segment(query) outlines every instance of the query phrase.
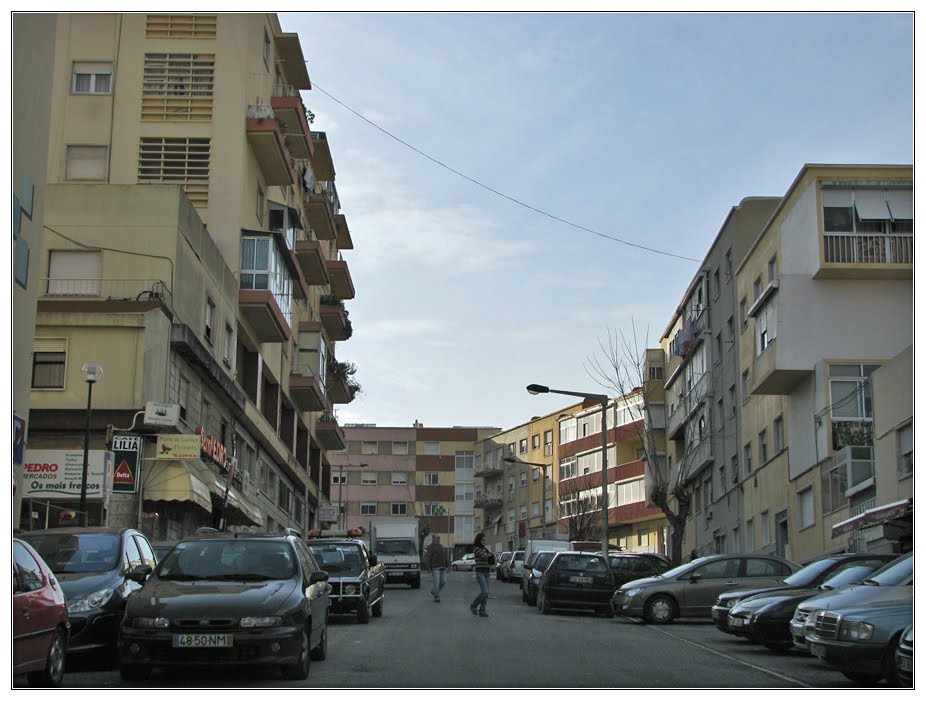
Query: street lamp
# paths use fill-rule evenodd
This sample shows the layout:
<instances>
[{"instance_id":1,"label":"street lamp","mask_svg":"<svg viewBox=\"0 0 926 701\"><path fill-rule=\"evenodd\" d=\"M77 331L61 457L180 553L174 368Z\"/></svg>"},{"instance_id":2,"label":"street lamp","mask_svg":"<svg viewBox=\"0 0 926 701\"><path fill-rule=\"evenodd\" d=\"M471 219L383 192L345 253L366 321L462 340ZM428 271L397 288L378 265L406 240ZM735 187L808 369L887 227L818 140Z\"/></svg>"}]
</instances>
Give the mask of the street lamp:
<instances>
[{"instance_id":1,"label":"street lamp","mask_svg":"<svg viewBox=\"0 0 926 701\"><path fill-rule=\"evenodd\" d=\"M599 402L601 406L602 422L602 468L601 491L602 527L602 553L607 563L609 557L608 528L608 499L607 488L608 484L607 473L607 407L609 399L607 395L600 394L568 391L552 389L546 386L537 384L529 384L526 389L531 394L551 393L579 397L587 400Z\"/></svg>"},{"instance_id":2,"label":"street lamp","mask_svg":"<svg viewBox=\"0 0 926 701\"><path fill-rule=\"evenodd\" d=\"M505 456L502 461L510 463L541 468L542 472L542 491L541 514L541 537L546 537L546 532L545 502L546 488L546 469L553 466L542 463L538 463L519 460L511 456ZM551 474L552 477L552 469Z\"/></svg>"},{"instance_id":3,"label":"street lamp","mask_svg":"<svg viewBox=\"0 0 926 701\"><path fill-rule=\"evenodd\" d=\"M81 523L85 528L88 524L87 503L87 483L89 456L89 447L91 427L92 388L94 384L102 379L103 369L99 363L93 362L82 365L83 380L88 384L88 388L83 456L80 502Z\"/></svg>"},{"instance_id":4,"label":"street lamp","mask_svg":"<svg viewBox=\"0 0 926 701\"><path fill-rule=\"evenodd\" d=\"M358 467L363 468L369 465L365 463L355 464L331 465L332 468L337 467L339 470L339 511L338 518L339 528L346 529L346 519L343 513L343 504L342 499L344 479L345 479L343 468Z\"/></svg>"}]
</instances>

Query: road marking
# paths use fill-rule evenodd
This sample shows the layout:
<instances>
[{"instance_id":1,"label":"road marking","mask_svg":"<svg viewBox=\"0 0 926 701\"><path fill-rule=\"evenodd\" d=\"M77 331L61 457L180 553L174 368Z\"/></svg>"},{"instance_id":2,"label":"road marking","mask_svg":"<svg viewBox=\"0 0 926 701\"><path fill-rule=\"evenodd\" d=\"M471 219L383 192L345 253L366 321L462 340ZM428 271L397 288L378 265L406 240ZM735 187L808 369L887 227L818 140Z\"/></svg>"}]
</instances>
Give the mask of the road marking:
<instances>
[{"instance_id":1,"label":"road marking","mask_svg":"<svg viewBox=\"0 0 926 701\"><path fill-rule=\"evenodd\" d=\"M647 625L648 628L699 648L710 653L732 661L755 670L807 688L817 688L800 680L742 660L718 651L696 642L681 637L673 634L659 627Z\"/></svg>"}]
</instances>

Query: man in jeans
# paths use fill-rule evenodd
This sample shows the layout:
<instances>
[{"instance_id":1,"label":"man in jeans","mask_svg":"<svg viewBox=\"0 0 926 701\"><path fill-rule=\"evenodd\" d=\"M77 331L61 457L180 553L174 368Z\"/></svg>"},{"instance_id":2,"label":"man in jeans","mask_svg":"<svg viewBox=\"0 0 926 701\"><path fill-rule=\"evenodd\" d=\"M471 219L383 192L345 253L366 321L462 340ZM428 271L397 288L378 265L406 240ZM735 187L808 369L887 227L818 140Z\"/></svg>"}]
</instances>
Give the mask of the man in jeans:
<instances>
[{"instance_id":1,"label":"man in jeans","mask_svg":"<svg viewBox=\"0 0 926 701\"><path fill-rule=\"evenodd\" d=\"M426 548L425 555L425 570L431 572L433 582L431 592L435 602L440 603L440 591L445 586L446 578L447 557L446 552L440 542L440 536L437 534L433 534L431 544Z\"/></svg>"}]
</instances>

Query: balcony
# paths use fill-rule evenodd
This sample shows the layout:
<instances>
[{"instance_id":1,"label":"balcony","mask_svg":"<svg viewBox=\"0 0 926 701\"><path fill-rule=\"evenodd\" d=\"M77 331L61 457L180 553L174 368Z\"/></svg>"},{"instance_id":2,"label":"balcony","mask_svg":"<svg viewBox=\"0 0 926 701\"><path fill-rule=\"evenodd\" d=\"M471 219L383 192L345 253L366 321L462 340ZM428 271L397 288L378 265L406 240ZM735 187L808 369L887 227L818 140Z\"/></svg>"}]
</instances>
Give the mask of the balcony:
<instances>
[{"instance_id":1,"label":"balcony","mask_svg":"<svg viewBox=\"0 0 926 701\"><path fill-rule=\"evenodd\" d=\"M339 257L339 260L332 260L326 261L327 272L330 279L331 287L333 293L342 299L354 299L355 295L355 291L350 274L347 262Z\"/></svg>"},{"instance_id":2,"label":"balcony","mask_svg":"<svg viewBox=\"0 0 926 701\"><path fill-rule=\"evenodd\" d=\"M302 411L322 411L330 408L325 397L325 391L306 359L293 363L289 385L290 395Z\"/></svg>"},{"instance_id":3,"label":"balcony","mask_svg":"<svg viewBox=\"0 0 926 701\"><path fill-rule=\"evenodd\" d=\"M328 397L333 404L349 404L353 399L353 395L346 379L334 375L329 373L326 385Z\"/></svg>"},{"instance_id":4,"label":"balcony","mask_svg":"<svg viewBox=\"0 0 926 701\"><path fill-rule=\"evenodd\" d=\"M869 279L907 279L913 277L913 265L914 247L913 234L876 234L824 233L823 238L823 261L814 278Z\"/></svg>"},{"instance_id":5,"label":"balcony","mask_svg":"<svg viewBox=\"0 0 926 701\"><path fill-rule=\"evenodd\" d=\"M254 153L267 184L285 186L297 182L297 178L282 130L270 106L249 106L246 124L247 140Z\"/></svg>"},{"instance_id":6,"label":"balcony","mask_svg":"<svg viewBox=\"0 0 926 701\"><path fill-rule=\"evenodd\" d=\"M331 414L325 414L318 418L316 425L316 434L319 442L324 450L342 450L346 448L346 442L343 430L339 425L335 416Z\"/></svg>"},{"instance_id":7,"label":"balcony","mask_svg":"<svg viewBox=\"0 0 926 701\"><path fill-rule=\"evenodd\" d=\"M800 383L811 375L812 370L795 367L790 368L786 367L779 357L779 347L778 338L770 340L768 345L753 362L751 376L753 385L750 389L750 394L766 395L787 395Z\"/></svg>"},{"instance_id":8,"label":"balcony","mask_svg":"<svg viewBox=\"0 0 926 701\"><path fill-rule=\"evenodd\" d=\"M344 214L339 213L334 216L335 222L337 249L344 250L353 249L353 244L346 218Z\"/></svg>"},{"instance_id":9,"label":"balcony","mask_svg":"<svg viewBox=\"0 0 926 701\"><path fill-rule=\"evenodd\" d=\"M476 494L474 500L474 508L491 509L499 509L502 507L503 501L500 494L492 495Z\"/></svg>"},{"instance_id":10,"label":"balcony","mask_svg":"<svg viewBox=\"0 0 926 701\"><path fill-rule=\"evenodd\" d=\"M306 193L305 206L308 223L319 240L329 241L335 239L336 235L334 215L327 190L320 193Z\"/></svg>"},{"instance_id":11,"label":"balcony","mask_svg":"<svg viewBox=\"0 0 926 701\"><path fill-rule=\"evenodd\" d=\"M172 295L166 283L160 280L143 278L136 279L82 278L76 279L54 278L42 278L41 283L41 299L75 301L80 300L114 302L141 302L159 300L169 307L172 307Z\"/></svg>"},{"instance_id":12,"label":"balcony","mask_svg":"<svg viewBox=\"0 0 926 701\"><path fill-rule=\"evenodd\" d=\"M324 296L321 300L319 307L319 313L322 324L330 340L335 341L343 341L348 339L352 334L352 330L347 311L344 307L343 302L331 296Z\"/></svg>"},{"instance_id":13,"label":"balcony","mask_svg":"<svg viewBox=\"0 0 926 701\"><path fill-rule=\"evenodd\" d=\"M847 478L845 496L850 497L875 485L874 456L872 446L852 445L846 445L833 454L833 470L844 469Z\"/></svg>"},{"instance_id":14,"label":"balcony","mask_svg":"<svg viewBox=\"0 0 926 701\"><path fill-rule=\"evenodd\" d=\"M312 154L312 142L305 108L299 92L291 86L275 86L274 94L271 98L271 107L276 118L285 126L282 130L286 145L293 157L299 159L310 159Z\"/></svg>"},{"instance_id":15,"label":"balcony","mask_svg":"<svg viewBox=\"0 0 926 701\"><path fill-rule=\"evenodd\" d=\"M319 286L330 284L326 260L322 252L320 242L302 232L298 232L296 238L294 252L296 260L302 271L308 285Z\"/></svg>"},{"instance_id":16,"label":"balcony","mask_svg":"<svg viewBox=\"0 0 926 701\"><path fill-rule=\"evenodd\" d=\"M686 424L712 394L711 373L705 371L686 394L679 397L678 403L670 414L667 427L667 434L670 439L678 439L682 436Z\"/></svg>"},{"instance_id":17,"label":"balcony","mask_svg":"<svg viewBox=\"0 0 926 701\"><path fill-rule=\"evenodd\" d=\"M288 340L291 335L291 330L272 292L268 290L260 290L240 289L239 294L239 310L256 335L256 341L263 343L279 343Z\"/></svg>"},{"instance_id":18,"label":"balcony","mask_svg":"<svg viewBox=\"0 0 926 701\"><path fill-rule=\"evenodd\" d=\"M333 181L335 178L335 171L327 139L326 132L311 132L313 154L311 159L313 171L317 180L322 181Z\"/></svg>"}]
</instances>

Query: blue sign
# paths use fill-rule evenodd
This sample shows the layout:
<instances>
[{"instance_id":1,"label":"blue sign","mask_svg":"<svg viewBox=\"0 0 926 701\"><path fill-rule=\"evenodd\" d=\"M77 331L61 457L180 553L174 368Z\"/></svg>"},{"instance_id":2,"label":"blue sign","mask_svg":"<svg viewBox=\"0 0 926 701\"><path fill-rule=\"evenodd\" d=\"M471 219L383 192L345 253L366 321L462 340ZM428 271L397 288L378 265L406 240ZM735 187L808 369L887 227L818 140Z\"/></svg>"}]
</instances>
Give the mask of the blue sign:
<instances>
[{"instance_id":1,"label":"blue sign","mask_svg":"<svg viewBox=\"0 0 926 701\"><path fill-rule=\"evenodd\" d=\"M24 458L25 434L26 424L25 419L13 413L13 464L22 466Z\"/></svg>"}]
</instances>

